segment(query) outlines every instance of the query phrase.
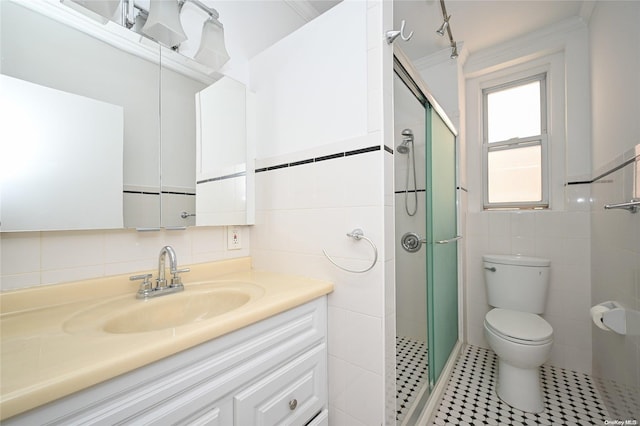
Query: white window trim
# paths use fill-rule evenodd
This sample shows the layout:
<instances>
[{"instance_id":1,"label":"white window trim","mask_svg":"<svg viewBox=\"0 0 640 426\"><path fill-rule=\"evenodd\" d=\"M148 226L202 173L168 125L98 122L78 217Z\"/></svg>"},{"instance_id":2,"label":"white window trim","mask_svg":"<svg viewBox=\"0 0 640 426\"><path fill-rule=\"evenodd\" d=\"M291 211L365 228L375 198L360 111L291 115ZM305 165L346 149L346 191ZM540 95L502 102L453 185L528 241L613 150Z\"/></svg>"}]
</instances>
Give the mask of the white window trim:
<instances>
[{"instance_id":1,"label":"white window trim","mask_svg":"<svg viewBox=\"0 0 640 426\"><path fill-rule=\"evenodd\" d=\"M549 177L550 173L549 162L549 136L548 132L549 108L548 101L549 97L548 70L542 72L534 72L523 78L519 78L513 75L505 78L504 82L486 87L481 89L482 131L482 168L483 190L483 206L485 210L496 209L520 209L549 208ZM488 152L537 145L541 145L541 200L536 202L507 202L503 203L489 202L488 195ZM487 114L487 94L518 86L534 81L540 81L541 100L540 105L541 111L541 134L523 138L514 138L507 140L488 143Z\"/></svg>"}]
</instances>

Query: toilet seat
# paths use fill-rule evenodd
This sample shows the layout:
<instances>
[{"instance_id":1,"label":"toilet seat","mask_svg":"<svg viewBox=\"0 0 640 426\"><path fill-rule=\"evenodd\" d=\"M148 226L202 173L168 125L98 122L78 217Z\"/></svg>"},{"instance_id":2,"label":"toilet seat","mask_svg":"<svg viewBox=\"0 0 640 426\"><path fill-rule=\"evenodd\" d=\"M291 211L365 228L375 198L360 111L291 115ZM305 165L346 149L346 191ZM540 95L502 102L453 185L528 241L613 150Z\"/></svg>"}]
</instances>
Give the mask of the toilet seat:
<instances>
[{"instance_id":1,"label":"toilet seat","mask_svg":"<svg viewBox=\"0 0 640 426\"><path fill-rule=\"evenodd\" d=\"M506 340L525 345L543 345L552 341L553 330L550 324L542 318L535 314L498 308L493 308L485 317L485 325L489 331Z\"/></svg>"}]
</instances>

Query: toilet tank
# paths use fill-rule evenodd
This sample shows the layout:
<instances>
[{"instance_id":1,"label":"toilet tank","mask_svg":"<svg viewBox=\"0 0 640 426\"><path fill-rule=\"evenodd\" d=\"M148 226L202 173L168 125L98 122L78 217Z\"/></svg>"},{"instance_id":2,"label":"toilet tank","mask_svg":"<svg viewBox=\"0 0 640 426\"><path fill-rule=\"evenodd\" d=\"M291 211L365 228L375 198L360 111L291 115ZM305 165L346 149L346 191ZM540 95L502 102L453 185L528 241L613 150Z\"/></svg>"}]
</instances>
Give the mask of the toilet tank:
<instances>
[{"instance_id":1,"label":"toilet tank","mask_svg":"<svg viewBox=\"0 0 640 426\"><path fill-rule=\"evenodd\" d=\"M494 307L538 314L544 313L549 281L550 260L540 258L512 255L483 255L484 275L489 305Z\"/></svg>"}]
</instances>

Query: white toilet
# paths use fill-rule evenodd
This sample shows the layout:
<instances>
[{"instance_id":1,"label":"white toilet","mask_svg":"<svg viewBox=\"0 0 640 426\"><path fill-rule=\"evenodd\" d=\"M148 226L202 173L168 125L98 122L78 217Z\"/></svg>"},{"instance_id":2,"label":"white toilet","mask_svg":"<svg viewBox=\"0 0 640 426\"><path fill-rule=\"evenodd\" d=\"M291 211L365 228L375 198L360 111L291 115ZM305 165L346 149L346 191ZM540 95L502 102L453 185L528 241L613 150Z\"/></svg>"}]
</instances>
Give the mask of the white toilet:
<instances>
[{"instance_id":1,"label":"white toilet","mask_svg":"<svg viewBox=\"0 0 640 426\"><path fill-rule=\"evenodd\" d=\"M544 410L542 390L539 375L540 366L548 359L552 344L553 330L550 324L538 315L544 312L549 280L550 260L538 258L510 255L483 255L483 261L485 281L487 288L488 304L495 308L486 314L484 324L485 335L489 345L498 357L498 372L497 395L505 402L513 407L526 412L539 413Z\"/></svg>"}]
</instances>

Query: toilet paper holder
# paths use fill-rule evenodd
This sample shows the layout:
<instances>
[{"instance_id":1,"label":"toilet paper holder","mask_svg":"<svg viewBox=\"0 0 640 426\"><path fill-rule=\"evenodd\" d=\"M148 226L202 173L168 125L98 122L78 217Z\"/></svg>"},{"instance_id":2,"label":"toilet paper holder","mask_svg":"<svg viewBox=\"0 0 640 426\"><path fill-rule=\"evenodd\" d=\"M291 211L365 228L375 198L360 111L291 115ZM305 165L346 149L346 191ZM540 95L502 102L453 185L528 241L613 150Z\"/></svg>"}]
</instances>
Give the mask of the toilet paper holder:
<instances>
[{"instance_id":1,"label":"toilet paper holder","mask_svg":"<svg viewBox=\"0 0 640 426\"><path fill-rule=\"evenodd\" d=\"M601 329L610 330L622 335L640 335L640 311L625 308L619 303L615 301L607 301L591 307L591 315L593 320Z\"/></svg>"}]
</instances>

